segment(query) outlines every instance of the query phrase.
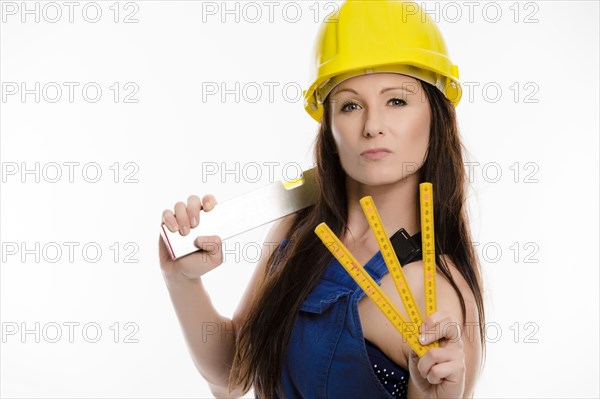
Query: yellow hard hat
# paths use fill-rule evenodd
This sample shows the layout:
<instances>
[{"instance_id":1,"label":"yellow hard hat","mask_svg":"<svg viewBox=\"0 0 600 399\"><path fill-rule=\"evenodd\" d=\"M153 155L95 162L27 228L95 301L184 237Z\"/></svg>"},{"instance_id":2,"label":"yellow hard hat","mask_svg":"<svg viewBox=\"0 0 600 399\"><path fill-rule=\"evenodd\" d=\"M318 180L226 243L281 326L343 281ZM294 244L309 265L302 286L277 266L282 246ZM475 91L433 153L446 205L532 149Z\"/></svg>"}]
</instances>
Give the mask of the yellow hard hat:
<instances>
[{"instance_id":1,"label":"yellow hard hat","mask_svg":"<svg viewBox=\"0 0 600 399\"><path fill-rule=\"evenodd\" d=\"M322 103L331 90L342 81L358 75L381 72L395 72L418 78L435 86L457 107L462 95L458 67L451 62L444 40L435 22L414 2L388 0L347 0L336 13L321 25L314 48L314 58L310 73L311 84L307 90L303 90L304 106L311 117L320 123L323 113Z\"/></svg>"}]
</instances>

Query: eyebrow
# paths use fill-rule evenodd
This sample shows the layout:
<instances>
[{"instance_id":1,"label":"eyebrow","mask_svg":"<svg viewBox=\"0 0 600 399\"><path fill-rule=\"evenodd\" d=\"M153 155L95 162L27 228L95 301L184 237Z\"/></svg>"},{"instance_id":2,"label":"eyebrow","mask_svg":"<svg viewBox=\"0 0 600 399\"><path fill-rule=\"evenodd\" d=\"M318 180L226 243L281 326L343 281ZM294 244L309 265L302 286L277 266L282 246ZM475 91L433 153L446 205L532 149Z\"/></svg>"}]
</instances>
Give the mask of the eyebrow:
<instances>
[{"instance_id":1,"label":"eyebrow","mask_svg":"<svg viewBox=\"0 0 600 399\"><path fill-rule=\"evenodd\" d=\"M406 91L412 94L414 94L414 92L403 86L401 87L390 87L384 88L380 91L380 95L390 90L398 89ZM335 92L333 95L337 95L337 94L342 92L345 91L351 92L357 95L359 94L354 90L350 88L345 88Z\"/></svg>"}]
</instances>

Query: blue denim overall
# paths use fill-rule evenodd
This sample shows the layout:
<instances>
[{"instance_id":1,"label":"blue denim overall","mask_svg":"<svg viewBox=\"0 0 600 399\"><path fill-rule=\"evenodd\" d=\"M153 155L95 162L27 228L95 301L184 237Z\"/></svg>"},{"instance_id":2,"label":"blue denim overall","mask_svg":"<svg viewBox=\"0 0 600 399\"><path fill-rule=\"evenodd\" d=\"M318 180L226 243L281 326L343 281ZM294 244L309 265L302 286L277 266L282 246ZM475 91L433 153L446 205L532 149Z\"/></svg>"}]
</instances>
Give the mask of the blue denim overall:
<instances>
[{"instance_id":1,"label":"blue denim overall","mask_svg":"<svg viewBox=\"0 0 600 399\"><path fill-rule=\"evenodd\" d=\"M367 352L357 307L358 301L366 294L362 290L333 256L332 260L315 287L302 304L294 325L282 373L282 385L286 399L299 398L337 398L341 399L360 398L393 398L376 376ZM379 250L363 267L378 284L388 269ZM278 254L288 241L284 239L277 250ZM281 392L277 391L278 397L282 397Z\"/></svg>"}]
</instances>

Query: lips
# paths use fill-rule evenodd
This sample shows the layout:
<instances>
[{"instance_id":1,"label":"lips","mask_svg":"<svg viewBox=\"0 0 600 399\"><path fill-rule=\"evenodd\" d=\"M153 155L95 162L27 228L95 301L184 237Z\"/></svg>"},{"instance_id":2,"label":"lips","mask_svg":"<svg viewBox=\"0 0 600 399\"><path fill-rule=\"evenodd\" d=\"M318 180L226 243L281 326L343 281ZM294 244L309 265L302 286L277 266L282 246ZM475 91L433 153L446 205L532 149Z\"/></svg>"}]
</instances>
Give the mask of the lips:
<instances>
[{"instance_id":1,"label":"lips","mask_svg":"<svg viewBox=\"0 0 600 399\"><path fill-rule=\"evenodd\" d=\"M387 148L383 148L383 147L381 148L376 148L367 150L361 153L361 155L372 154L374 154L382 152L387 153L391 153L391 150Z\"/></svg>"},{"instance_id":2,"label":"lips","mask_svg":"<svg viewBox=\"0 0 600 399\"><path fill-rule=\"evenodd\" d=\"M386 148L377 148L373 149L367 150L361 153L361 156L365 157L365 158L374 160L381 159L387 156L391 153L391 150L390 150Z\"/></svg>"}]
</instances>

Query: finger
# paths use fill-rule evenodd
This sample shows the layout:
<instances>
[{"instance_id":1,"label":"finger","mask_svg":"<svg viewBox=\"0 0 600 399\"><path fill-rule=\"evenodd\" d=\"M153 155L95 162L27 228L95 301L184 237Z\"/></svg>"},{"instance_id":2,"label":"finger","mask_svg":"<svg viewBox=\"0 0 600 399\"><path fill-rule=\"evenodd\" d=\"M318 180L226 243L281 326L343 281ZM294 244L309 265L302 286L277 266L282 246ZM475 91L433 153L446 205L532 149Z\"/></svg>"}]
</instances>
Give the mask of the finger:
<instances>
[{"instance_id":1,"label":"finger","mask_svg":"<svg viewBox=\"0 0 600 399\"><path fill-rule=\"evenodd\" d=\"M441 365L436 365L431 368L429 373L428 373L426 378L430 384L440 384L446 375L443 373L447 371L447 368L445 364L439 364Z\"/></svg>"},{"instance_id":2,"label":"finger","mask_svg":"<svg viewBox=\"0 0 600 399\"><path fill-rule=\"evenodd\" d=\"M459 324L455 318L441 311L439 311L429 316L425 319L420 327L420 342L425 345L441 339L445 339L453 343L456 343L460 341L462 332Z\"/></svg>"},{"instance_id":3,"label":"finger","mask_svg":"<svg viewBox=\"0 0 600 399\"><path fill-rule=\"evenodd\" d=\"M434 365L427 376L427 380L432 384L439 384L445 380L451 382L456 382L460 381L460 377L463 372L464 374L464 367L457 361L450 362L446 362Z\"/></svg>"},{"instance_id":4,"label":"finger","mask_svg":"<svg viewBox=\"0 0 600 399\"><path fill-rule=\"evenodd\" d=\"M210 256L218 254L221 246L221 238L218 236L198 236L194 242L197 247L205 251Z\"/></svg>"},{"instance_id":5,"label":"finger","mask_svg":"<svg viewBox=\"0 0 600 399\"><path fill-rule=\"evenodd\" d=\"M439 326L447 323L451 321L451 317L443 310L439 310L426 317L423 321L420 327L420 334L432 334L436 332L436 330L440 330Z\"/></svg>"},{"instance_id":6,"label":"finger","mask_svg":"<svg viewBox=\"0 0 600 399\"><path fill-rule=\"evenodd\" d=\"M175 232L177 231L179 227L178 226L177 221L174 215L169 209L163 211L162 218L162 223L164 223L171 232Z\"/></svg>"},{"instance_id":7,"label":"finger","mask_svg":"<svg viewBox=\"0 0 600 399\"><path fill-rule=\"evenodd\" d=\"M419 373L423 378L427 378L428 375L433 367L438 364L455 361L462 358L461 355L462 351L451 349L445 348L435 347L428 350L425 354L420 360L417 366Z\"/></svg>"},{"instance_id":8,"label":"finger","mask_svg":"<svg viewBox=\"0 0 600 399\"><path fill-rule=\"evenodd\" d=\"M437 325L435 329L426 330L427 332L419 336L419 340L422 345L427 345L438 340L445 345L449 345L449 344L462 346L462 335L460 326L455 322L451 321Z\"/></svg>"},{"instance_id":9,"label":"finger","mask_svg":"<svg viewBox=\"0 0 600 399\"><path fill-rule=\"evenodd\" d=\"M442 330L442 338L446 339L449 343L456 344L460 345L462 348L462 332L460 326L456 320L452 320L446 324Z\"/></svg>"},{"instance_id":10,"label":"finger","mask_svg":"<svg viewBox=\"0 0 600 399\"><path fill-rule=\"evenodd\" d=\"M188 234L190 230L190 223L185 203L181 202L175 203L175 215L179 229L180 234L184 236Z\"/></svg>"},{"instance_id":11,"label":"finger","mask_svg":"<svg viewBox=\"0 0 600 399\"><path fill-rule=\"evenodd\" d=\"M214 207L217 203L216 199L212 194L208 194L203 196L202 201L202 209L207 212L213 209Z\"/></svg>"},{"instance_id":12,"label":"finger","mask_svg":"<svg viewBox=\"0 0 600 399\"><path fill-rule=\"evenodd\" d=\"M188 216L190 220L190 227L194 228L199 225L200 210L202 204L200 198L196 195L190 195L187 200L187 208Z\"/></svg>"},{"instance_id":13,"label":"finger","mask_svg":"<svg viewBox=\"0 0 600 399\"><path fill-rule=\"evenodd\" d=\"M432 329L439 323L444 321L448 321L451 317L445 310L439 310L424 318L423 322L421 326L420 325L421 329L425 328L426 329Z\"/></svg>"}]
</instances>

